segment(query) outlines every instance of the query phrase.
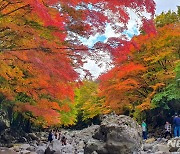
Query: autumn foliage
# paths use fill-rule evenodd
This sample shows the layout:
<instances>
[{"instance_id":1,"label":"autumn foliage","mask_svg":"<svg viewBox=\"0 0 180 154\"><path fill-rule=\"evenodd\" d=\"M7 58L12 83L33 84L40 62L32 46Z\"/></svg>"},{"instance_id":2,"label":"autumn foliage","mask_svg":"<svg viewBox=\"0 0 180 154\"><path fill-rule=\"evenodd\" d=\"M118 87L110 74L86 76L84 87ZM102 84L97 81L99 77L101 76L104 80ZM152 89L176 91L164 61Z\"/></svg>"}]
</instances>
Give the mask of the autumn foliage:
<instances>
[{"instance_id":1,"label":"autumn foliage","mask_svg":"<svg viewBox=\"0 0 180 154\"><path fill-rule=\"evenodd\" d=\"M74 102L74 90L77 86L77 82L79 74L75 71L83 66L83 57L92 53L80 42L79 37L88 37L97 33L103 33L107 23L110 23L116 32L122 32L125 30L130 18L127 8L133 10L143 22L145 27L150 24L143 17L142 11L154 15L155 5L152 0L120 0L115 0L111 1L105 0L78 0L74 1L64 0L0 0L0 80L0 93L8 100L13 102L12 108L16 112L20 113L27 119L36 124L44 126L58 124L63 125L74 124L76 113L73 109L75 105ZM126 56L135 48L135 44L121 39L109 38L108 44L99 45L95 44L94 52L99 52L101 50L107 49L114 58L115 63L120 65L111 70L105 78L110 80L101 87L105 91L101 93L108 94L107 105L112 105L114 109L118 108L120 102L127 103L138 99L137 93L132 100L128 98L118 100L117 95L112 94L113 88L118 94L123 96L124 91L128 91L128 95L133 95L136 88L142 88L141 78L137 78L146 70L146 66L138 62L124 62L130 59ZM112 42L125 45L114 49ZM123 26L116 26L117 22L123 23ZM119 63L123 61L124 65ZM96 46L99 50L96 51Z\"/></svg>"},{"instance_id":2,"label":"autumn foliage","mask_svg":"<svg viewBox=\"0 0 180 154\"><path fill-rule=\"evenodd\" d=\"M179 91L178 82L178 74L177 70L180 62L179 60L180 56L179 49L180 37L180 25L178 21L174 24L168 24L162 27L157 28L157 33L145 33L135 37L131 40L132 44L132 48L129 48L129 42L126 49L122 52L117 48L118 57L115 56L114 68L105 74L100 77L100 83L101 95L105 96L106 103L111 109L117 113L123 113L125 109L129 108L129 110L134 112L135 110L142 111L147 110L158 107L167 107L163 101L171 101L180 98L180 94L174 91ZM122 47L125 48L126 44ZM123 53L126 51L126 54Z\"/></svg>"}]
</instances>

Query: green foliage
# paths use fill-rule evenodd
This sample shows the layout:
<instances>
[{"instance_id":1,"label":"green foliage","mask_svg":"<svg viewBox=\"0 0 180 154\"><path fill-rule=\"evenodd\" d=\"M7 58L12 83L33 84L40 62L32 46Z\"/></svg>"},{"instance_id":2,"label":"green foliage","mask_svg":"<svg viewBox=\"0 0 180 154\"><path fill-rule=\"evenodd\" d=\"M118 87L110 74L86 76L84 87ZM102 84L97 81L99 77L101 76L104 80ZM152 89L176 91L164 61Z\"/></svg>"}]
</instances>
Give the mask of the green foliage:
<instances>
[{"instance_id":1,"label":"green foliage","mask_svg":"<svg viewBox=\"0 0 180 154\"><path fill-rule=\"evenodd\" d=\"M24 102L22 103L30 102L28 103L35 101L33 99L26 94L24 93L18 93L15 98L15 101L20 102Z\"/></svg>"},{"instance_id":2,"label":"green foliage","mask_svg":"<svg viewBox=\"0 0 180 154\"><path fill-rule=\"evenodd\" d=\"M61 118L60 116L61 124L61 125L68 126L74 125L77 121L77 117L78 113L77 108L74 106L76 105L74 101L73 103L68 99L64 100L60 103L63 105L64 103L64 105L68 104L68 110L66 111L65 109L60 112Z\"/></svg>"},{"instance_id":3,"label":"green foliage","mask_svg":"<svg viewBox=\"0 0 180 154\"><path fill-rule=\"evenodd\" d=\"M176 6L178 7L178 11L177 11L179 18L180 16L180 6Z\"/></svg>"},{"instance_id":4,"label":"green foliage","mask_svg":"<svg viewBox=\"0 0 180 154\"><path fill-rule=\"evenodd\" d=\"M177 13L175 12L170 11L170 10L166 13L163 12L155 18L155 22L157 27L162 27L168 24L173 24L171 23L179 22L180 20L180 14L179 16L180 12L179 14L180 10L178 6L178 12Z\"/></svg>"},{"instance_id":5,"label":"green foliage","mask_svg":"<svg viewBox=\"0 0 180 154\"><path fill-rule=\"evenodd\" d=\"M175 100L179 100L180 98L180 85L179 81L180 75L180 63L176 66L175 70L176 74L176 77L172 83L171 83L160 92L156 94L152 100L152 108L161 107L165 109L169 109L168 104L166 104L170 101Z\"/></svg>"},{"instance_id":6,"label":"green foliage","mask_svg":"<svg viewBox=\"0 0 180 154\"><path fill-rule=\"evenodd\" d=\"M139 124L144 120L146 119L146 115L144 111L143 112L138 109L136 109L134 113L133 111L133 114L132 114L134 118Z\"/></svg>"},{"instance_id":7,"label":"green foliage","mask_svg":"<svg viewBox=\"0 0 180 154\"><path fill-rule=\"evenodd\" d=\"M77 88L75 92L76 96L76 99L75 99L77 106L76 104L77 111L78 109L78 114L81 115L83 121L88 119L91 118L91 119L96 116L104 112L105 112L106 108L103 107L103 98L99 97L98 94L98 84L96 82L90 81L84 81L82 86L78 89Z\"/></svg>"}]
</instances>

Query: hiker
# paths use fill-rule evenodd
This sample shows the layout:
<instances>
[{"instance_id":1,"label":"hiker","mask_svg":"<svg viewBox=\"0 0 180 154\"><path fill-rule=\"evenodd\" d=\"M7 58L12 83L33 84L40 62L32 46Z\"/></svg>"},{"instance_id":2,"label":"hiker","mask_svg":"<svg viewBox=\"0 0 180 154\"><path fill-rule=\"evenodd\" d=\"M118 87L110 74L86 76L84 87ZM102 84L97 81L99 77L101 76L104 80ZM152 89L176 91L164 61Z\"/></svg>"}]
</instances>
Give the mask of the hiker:
<instances>
[{"instance_id":1,"label":"hiker","mask_svg":"<svg viewBox=\"0 0 180 154\"><path fill-rule=\"evenodd\" d=\"M52 129L49 133L48 137L48 141L51 143L53 139L53 131Z\"/></svg>"},{"instance_id":2,"label":"hiker","mask_svg":"<svg viewBox=\"0 0 180 154\"><path fill-rule=\"evenodd\" d=\"M59 133L57 129L55 132L55 139L59 140L57 139L59 139Z\"/></svg>"},{"instance_id":3,"label":"hiker","mask_svg":"<svg viewBox=\"0 0 180 154\"><path fill-rule=\"evenodd\" d=\"M61 138L61 131L59 131L58 136L58 140L62 139Z\"/></svg>"},{"instance_id":4,"label":"hiker","mask_svg":"<svg viewBox=\"0 0 180 154\"><path fill-rule=\"evenodd\" d=\"M61 141L62 145L66 145L66 140L67 140L65 136L64 135L61 139Z\"/></svg>"},{"instance_id":5,"label":"hiker","mask_svg":"<svg viewBox=\"0 0 180 154\"><path fill-rule=\"evenodd\" d=\"M142 129L143 139L146 140L147 138L147 126L145 122L143 120L142 125Z\"/></svg>"},{"instance_id":6,"label":"hiker","mask_svg":"<svg viewBox=\"0 0 180 154\"><path fill-rule=\"evenodd\" d=\"M173 120L174 128L174 137L180 137L180 118L177 114L176 112L175 115L175 116Z\"/></svg>"},{"instance_id":7,"label":"hiker","mask_svg":"<svg viewBox=\"0 0 180 154\"><path fill-rule=\"evenodd\" d=\"M172 139L171 127L171 124L167 121L165 125L165 136L164 137L166 138L168 134Z\"/></svg>"}]
</instances>

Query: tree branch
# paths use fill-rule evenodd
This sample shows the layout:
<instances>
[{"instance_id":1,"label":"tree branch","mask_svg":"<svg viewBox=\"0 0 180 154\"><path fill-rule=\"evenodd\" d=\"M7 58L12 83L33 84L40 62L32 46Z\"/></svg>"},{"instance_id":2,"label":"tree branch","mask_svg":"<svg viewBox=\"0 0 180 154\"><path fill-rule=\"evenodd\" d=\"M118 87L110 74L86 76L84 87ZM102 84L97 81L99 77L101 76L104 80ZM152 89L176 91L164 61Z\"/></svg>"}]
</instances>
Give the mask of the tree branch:
<instances>
[{"instance_id":1,"label":"tree branch","mask_svg":"<svg viewBox=\"0 0 180 154\"><path fill-rule=\"evenodd\" d=\"M21 9L23 9L27 7L31 7L30 6L28 3L27 5L25 5L16 9L9 12L0 16L1 17L3 17L11 14L12 13L13 13Z\"/></svg>"}]
</instances>

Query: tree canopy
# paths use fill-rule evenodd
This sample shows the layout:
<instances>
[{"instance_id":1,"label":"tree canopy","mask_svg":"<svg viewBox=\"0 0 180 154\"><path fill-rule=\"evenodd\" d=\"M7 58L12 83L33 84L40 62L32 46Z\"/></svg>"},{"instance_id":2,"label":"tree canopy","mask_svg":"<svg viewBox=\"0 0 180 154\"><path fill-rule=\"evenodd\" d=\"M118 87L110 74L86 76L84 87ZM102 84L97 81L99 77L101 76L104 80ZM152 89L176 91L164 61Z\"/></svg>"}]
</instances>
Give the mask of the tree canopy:
<instances>
[{"instance_id":1,"label":"tree canopy","mask_svg":"<svg viewBox=\"0 0 180 154\"><path fill-rule=\"evenodd\" d=\"M157 30L152 19L155 12L155 3L151 0L98 0L75 0L77 1L62 0L0 0L0 92L2 96L1 107L8 105L12 108L14 116L20 114L26 119L38 125L48 126L53 125L71 125L75 123L78 112L83 112L84 119L91 118L97 114L109 112L109 108L120 114L124 107L129 105L136 104L140 110L149 109L151 100L157 106L157 100L166 95L165 93L170 91L168 87L176 88L175 78L178 78L179 60L179 23L175 20L179 20L179 14L169 12L168 20L166 20L167 15L161 15L155 19ZM83 62L85 57L98 54L103 51L108 53L113 61L114 68L99 78L100 86L91 82L85 82L83 87L79 81L79 75L76 70L79 69L83 70ZM84 45L79 38L83 37L88 38L93 35L97 34L103 34L107 24L110 24L114 31L123 34L118 38L109 37L107 43L97 42L91 49ZM129 28L127 26L130 20L130 12L134 12L142 22L142 31L145 33L135 37L131 41L127 40L123 32ZM146 19L145 14L150 14L151 19ZM99 60L96 56L92 59ZM178 96L172 96L174 99ZM76 88L76 93L73 92Z\"/></svg>"}]
</instances>

